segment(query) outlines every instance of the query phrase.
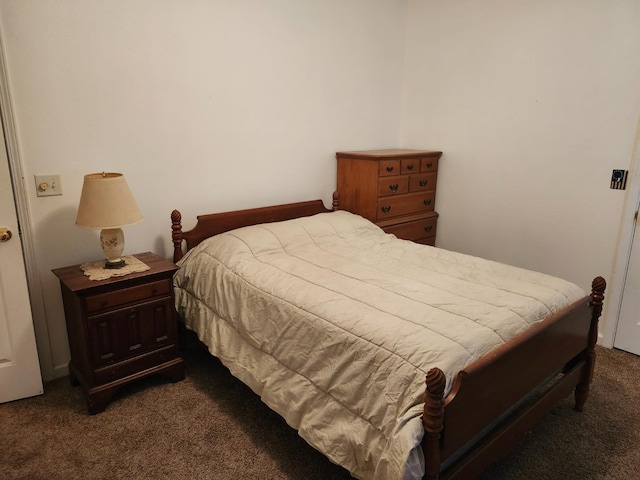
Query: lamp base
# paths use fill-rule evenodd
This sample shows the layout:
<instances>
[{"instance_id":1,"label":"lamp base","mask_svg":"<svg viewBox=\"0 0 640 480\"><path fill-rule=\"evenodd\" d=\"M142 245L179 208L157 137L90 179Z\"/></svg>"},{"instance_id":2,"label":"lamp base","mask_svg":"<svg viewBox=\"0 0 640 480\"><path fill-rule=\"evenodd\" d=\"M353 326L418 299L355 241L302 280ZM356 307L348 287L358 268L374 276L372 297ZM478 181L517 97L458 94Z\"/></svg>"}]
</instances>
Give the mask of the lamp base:
<instances>
[{"instance_id":1,"label":"lamp base","mask_svg":"<svg viewBox=\"0 0 640 480\"><path fill-rule=\"evenodd\" d=\"M125 245L123 232L121 228L116 228L112 229L102 229L100 235L100 243L106 257L105 265L104 269L118 269L124 267L125 263L121 256Z\"/></svg>"},{"instance_id":2,"label":"lamp base","mask_svg":"<svg viewBox=\"0 0 640 480\"><path fill-rule=\"evenodd\" d=\"M105 260L104 268L107 269L118 269L122 268L126 265L125 260L121 259L118 261L112 262L108 260Z\"/></svg>"}]
</instances>

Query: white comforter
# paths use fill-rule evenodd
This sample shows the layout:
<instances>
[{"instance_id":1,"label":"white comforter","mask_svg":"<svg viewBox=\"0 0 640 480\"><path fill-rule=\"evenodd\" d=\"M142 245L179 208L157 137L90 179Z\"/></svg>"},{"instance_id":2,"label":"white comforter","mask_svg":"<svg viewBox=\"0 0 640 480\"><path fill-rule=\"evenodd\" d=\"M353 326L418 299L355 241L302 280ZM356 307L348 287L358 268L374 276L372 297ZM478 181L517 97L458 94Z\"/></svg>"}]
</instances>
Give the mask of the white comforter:
<instances>
[{"instance_id":1,"label":"white comforter","mask_svg":"<svg viewBox=\"0 0 640 480\"><path fill-rule=\"evenodd\" d=\"M394 238L361 217L342 211L288 221L243 228L210 238L186 254L174 279L177 309L186 322L233 373L257 393L313 446L358 478L387 480L402 479L409 461L406 477L420 475L421 414L426 371L437 365L447 376L447 392L457 371L534 324L585 295L582 289L558 278Z\"/></svg>"}]
</instances>

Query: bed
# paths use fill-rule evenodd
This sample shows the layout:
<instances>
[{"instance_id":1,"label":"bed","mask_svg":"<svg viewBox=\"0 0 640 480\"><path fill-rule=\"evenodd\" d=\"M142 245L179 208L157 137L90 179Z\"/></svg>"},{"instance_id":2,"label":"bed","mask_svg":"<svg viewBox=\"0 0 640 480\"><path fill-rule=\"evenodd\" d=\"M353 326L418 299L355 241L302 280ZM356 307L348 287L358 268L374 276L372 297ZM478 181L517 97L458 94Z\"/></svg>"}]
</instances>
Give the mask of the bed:
<instances>
[{"instance_id":1,"label":"bed","mask_svg":"<svg viewBox=\"0 0 640 480\"><path fill-rule=\"evenodd\" d=\"M176 308L183 321L221 362L286 420L311 445L358 478L391 480L409 478L473 478L528 436L537 422L561 399L574 392L576 411L584 408L594 370L597 329L606 283L600 276L593 280L591 293L558 278L395 238L361 217L335 208L326 209L321 200L198 216L195 227L183 232L180 211L171 212L174 260L180 267L174 278Z\"/></svg>"}]
</instances>

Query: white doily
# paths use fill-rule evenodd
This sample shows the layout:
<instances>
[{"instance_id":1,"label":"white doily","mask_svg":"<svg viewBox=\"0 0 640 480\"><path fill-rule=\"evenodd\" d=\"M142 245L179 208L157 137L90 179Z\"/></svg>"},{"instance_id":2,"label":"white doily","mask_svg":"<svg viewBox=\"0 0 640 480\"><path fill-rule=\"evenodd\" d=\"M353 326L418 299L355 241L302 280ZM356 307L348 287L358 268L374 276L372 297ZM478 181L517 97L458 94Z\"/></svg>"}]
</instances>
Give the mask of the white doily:
<instances>
[{"instance_id":1,"label":"white doily","mask_svg":"<svg viewBox=\"0 0 640 480\"><path fill-rule=\"evenodd\" d=\"M121 258L126 262L124 267L117 269L108 269L104 268L105 260L82 264L80 267L83 271L84 275L88 276L90 280L105 280L112 277L123 276L133 273L145 271L151 268L147 265L133 256L125 256Z\"/></svg>"}]
</instances>

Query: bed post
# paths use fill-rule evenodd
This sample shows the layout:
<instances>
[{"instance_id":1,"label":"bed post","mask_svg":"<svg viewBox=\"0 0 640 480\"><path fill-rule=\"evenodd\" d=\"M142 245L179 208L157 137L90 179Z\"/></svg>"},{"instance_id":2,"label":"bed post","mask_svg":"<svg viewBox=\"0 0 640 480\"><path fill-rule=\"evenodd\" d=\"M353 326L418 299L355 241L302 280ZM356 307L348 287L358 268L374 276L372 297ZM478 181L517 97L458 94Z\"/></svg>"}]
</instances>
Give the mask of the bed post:
<instances>
[{"instance_id":1,"label":"bed post","mask_svg":"<svg viewBox=\"0 0 640 480\"><path fill-rule=\"evenodd\" d=\"M422 444L425 461L425 471L424 480L438 480L441 460L440 451L440 439L443 428L445 375L439 368L433 368L426 374L426 381L425 402L422 421L425 432Z\"/></svg>"},{"instance_id":2,"label":"bed post","mask_svg":"<svg viewBox=\"0 0 640 480\"><path fill-rule=\"evenodd\" d=\"M334 191L333 195L332 196L332 211L335 211L340 209L340 196L338 192L339 191Z\"/></svg>"},{"instance_id":3,"label":"bed post","mask_svg":"<svg viewBox=\"0 0 640 480\"><path fill-rule=\"evenodd\" d=\"M580 412L583 411L594 372L596 356L595 350L595 346L597 342L598 328L598 322L601 314L604 297L604 293L606 286L606 281L600 276L593 279L590 305L592 313L591 320L591 324L589 334L588 345L583 354L583 358L587 361L579 383L575 390L575 409Z\"/></svg>"},{"instance_id":4,"label":"bed post","mask_svg":"<svg viewBox=\"0 0 640 480\"><path fill-rule=\"evenodd\" d=\"M173 259L174 263L181 259L183 255L182 246L182 236L181 213L177 210L173 210L171 214L172 226L172 239L174 248Z\"/></svg>"}]
</instances>

